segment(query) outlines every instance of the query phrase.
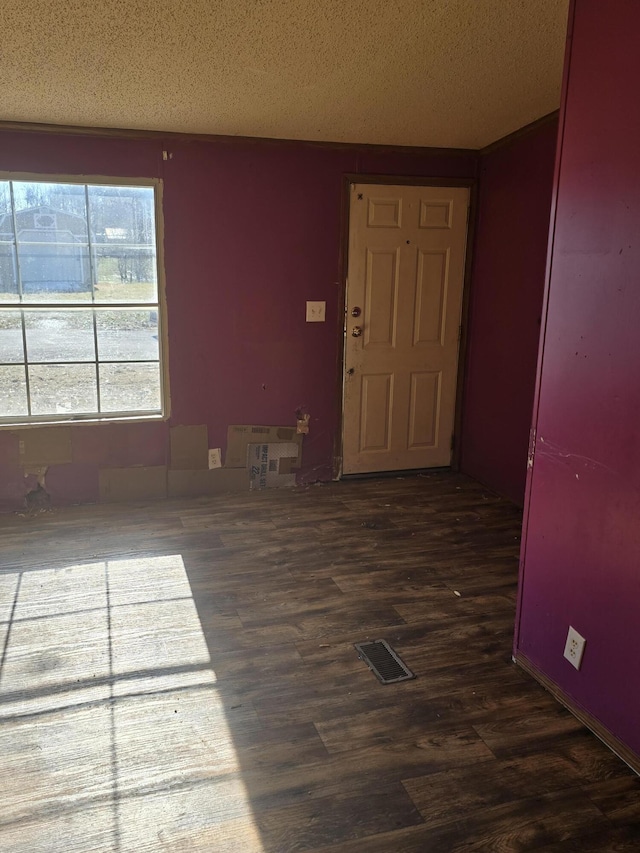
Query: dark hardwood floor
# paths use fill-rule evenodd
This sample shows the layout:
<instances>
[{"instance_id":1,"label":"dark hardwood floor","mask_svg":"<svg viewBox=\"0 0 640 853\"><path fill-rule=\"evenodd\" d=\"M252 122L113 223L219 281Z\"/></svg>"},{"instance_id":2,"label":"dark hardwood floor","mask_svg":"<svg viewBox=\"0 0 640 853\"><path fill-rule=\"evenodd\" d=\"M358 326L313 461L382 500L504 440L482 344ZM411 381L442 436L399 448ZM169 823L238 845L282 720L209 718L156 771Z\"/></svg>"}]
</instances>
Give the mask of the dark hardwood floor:
<instances>
[{"instance_id":1,"label":"dark hardwood floor","mask_svg":"<svg viewBox=\"0 0 640 853\"><path fill-rule=\"evenodd\" d=\"M448 474L345 482L293 490L126 506L77 507L30 517L1 517L0 626L0 849L5 853L144 853L148 851L236 853L458 853L462 851L576 853L640 851L640 784L628 768L511 661L520 519L518 510L463 476ZM352 643L381 637L391 642L418 678L383 687L356 656Z\"/></svg>"}]
</instances>

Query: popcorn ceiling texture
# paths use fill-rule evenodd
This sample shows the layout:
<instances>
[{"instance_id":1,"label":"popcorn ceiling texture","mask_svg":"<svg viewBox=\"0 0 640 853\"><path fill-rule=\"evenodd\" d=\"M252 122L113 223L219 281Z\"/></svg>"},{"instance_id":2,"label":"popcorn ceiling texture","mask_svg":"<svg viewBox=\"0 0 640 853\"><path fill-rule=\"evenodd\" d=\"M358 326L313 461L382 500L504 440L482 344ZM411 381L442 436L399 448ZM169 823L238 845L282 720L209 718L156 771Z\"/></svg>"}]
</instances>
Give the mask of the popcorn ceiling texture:
<instances>
[{"instance_id":1,"label":"popcorn ceiling texture","mask_svg":"<svg viewBox=\"0 0 640 853\"><path fill-rule=\"evenodd\" d=\"M3 0L0 9L0 116L1 120L329 141L474 148L483 146L558 108L568 0L259 0Z\"/></svg>"}]
</instances>

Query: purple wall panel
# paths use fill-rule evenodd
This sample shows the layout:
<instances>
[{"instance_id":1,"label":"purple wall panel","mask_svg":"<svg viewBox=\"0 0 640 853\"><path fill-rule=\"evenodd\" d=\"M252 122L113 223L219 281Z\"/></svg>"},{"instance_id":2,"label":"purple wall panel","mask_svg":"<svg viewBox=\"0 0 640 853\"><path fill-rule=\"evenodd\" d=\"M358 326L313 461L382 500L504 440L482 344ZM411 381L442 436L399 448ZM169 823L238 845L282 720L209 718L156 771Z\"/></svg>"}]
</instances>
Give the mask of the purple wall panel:
<instances>
[{"instance_id":1,"label":"purple wall panel","mask_svg":"<svg viewBox=\"0 0 640 853\"><path fill-rule=\"evenodd\" d=\"M479 206L473 262L463 421L461 466L463 471L521 505L524 497L528 443L532 414L544 284L557 131L557 121L550 121L481 157L479 173Z\"/></svg>"},{"instance_id":2,"label":"purple wall panel","mask_svg":"<svg viewBox=\"0 0 640 853\"><path fill-rule=\"evenodd\" d=\"M640 26L640 5L629 0L613 0L605 5L594 0L581 0L575 5L569 74L565 81L564 130L557 186L557 206L548 295L548 309L539 386L535 460L529 483L521 584L521 600L516 649L640 756L640 663L636 640L640 595L640 429L640 352L638 329L640 317L640 238L640 195L637 190L640 173L640 111L636 91L640 68L637 36ZM586 637L587 644L582 667L578 673L561 657L569 624Z\"/></svg>"}]
</instances>

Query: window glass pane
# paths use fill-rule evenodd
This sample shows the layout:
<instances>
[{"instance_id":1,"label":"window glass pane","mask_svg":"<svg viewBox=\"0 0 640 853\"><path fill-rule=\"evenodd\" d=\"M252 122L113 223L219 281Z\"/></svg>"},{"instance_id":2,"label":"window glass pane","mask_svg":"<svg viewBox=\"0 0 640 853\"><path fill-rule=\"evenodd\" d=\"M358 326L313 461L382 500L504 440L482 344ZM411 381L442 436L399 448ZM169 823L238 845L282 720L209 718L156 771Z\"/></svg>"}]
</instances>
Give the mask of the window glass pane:
<instances>
[{"instance_id":1,"label":"window glass pane","mask_svg":"<svg viewBox=\"0 0 640 853\"><path fill-rule=\"evenodd\" d=\"M0 416L8 417L23 416L28 414L25 372L24 366L0 366Z\"/></svg>"},{"instance_id":2,"label":"window glass pane","mask_svg":"<svg viewBox=\"0 0 640 853\"><path fill-rule=\"evenodd\" d=\"M122 310L118 311L96 311L96 317L99 359L106 361L158 360L159 356L158 331L158 312L154 309L147 311Z\"/></svg>"},{"instance_id":3,"label":"window glass pane","mask_svg":"<svg viewBox=\"0 0 640 853\"><path fill-rule=\"evenodd\" d=\"M97 412L97 392L96 369L94 364L81 364L77 365L29 365L29 378L32 414L39 415L83 414Z\"/></svg>"},{"instance_id":4,"label":"window glass pane","mask_svg":"<svg viewBox=\"0 0 640 853\"><path fill-rule=\"evenodd\" d=\"M154 191L152 187L89 186L88 190L89 200L89 219L94 249L96 269L96 302L153 302L157 300L157 278Z\"/></svg>"},{"instance_id":5,"label":"window glass pane","mask_svg":"<svg viewBox=\"0 0 640 853\"><path fill-rule=\"evenodd\" d=\"M23 362L24 360L21 318L19 311L5 311L0 311L0 363L13 362Z\"/></svg>"},{"instance_id":6,"label":"window glass pane","mask_svg":"<svg viewBox=\"0 0 640 853\"><path fill-rule=\"evenodd\" d=\"M50 180L0 181L0 420L4 417L58 417L120 413L161 412L162 387L161 380L155 208L155 189L151 186L86 185ZM130 307L115 307L115 303L130 303Z\"/></svg>"},{"instance_id":7,"label":"window glass pane","mask_svg":"<svg viewBox=\"0 0 640 853\"><path fill-rule=\"evenodd\" d=\"M92 295L85 189L83 185L30 182L14 182L15 223L19 266L23 299L28 302L91 301Z\"/></svg>"},{"instance_id":8,"label":"window glass pane","mask_svg":"<svg viewBox=\"0 0 640 853\"><path fill-rule=\"evenodd\" d=\"M29 362L50 362L95 361L95 349L92 312L88 310L70 311L33 311L25 311L25 321L27 348L27 355Z\"/></svg>"},{"instance_id":9,"label":"window glass pane","mask_svg":"<svg viewBox=\"0 0 640 853\"><path fill-rule=\"evenodd\" d=\"M120 364L100 364L101 408L103 412L110 412L160 411L161 405L160 382L160 372L159 363Z\"/></svg>"},{"instance_id":10,"label":"window glass pane","mask_svg":"<svg viewBox=\"0 0 640 853\"><path fill-rule=\"evenodd\" d=\"M18 299L18 290L13 218L11 206L10 182L0 182L0 301L13 301Z\"/></svg>"}]
</instances>

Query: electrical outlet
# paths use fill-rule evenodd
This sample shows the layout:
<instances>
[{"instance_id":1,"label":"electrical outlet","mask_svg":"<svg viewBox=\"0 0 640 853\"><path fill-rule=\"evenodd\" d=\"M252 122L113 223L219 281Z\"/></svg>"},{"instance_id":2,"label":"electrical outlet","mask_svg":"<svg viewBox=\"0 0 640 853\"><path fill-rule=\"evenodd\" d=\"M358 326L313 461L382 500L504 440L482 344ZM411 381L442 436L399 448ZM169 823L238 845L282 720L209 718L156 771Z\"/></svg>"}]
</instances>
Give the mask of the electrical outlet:
<instances>
[{"instance_id":1,"label":"electrical outlet","mask_svg":"<svg viewBox=\"0 0 640 853\"><path fill-rule=\"evenodd\" d=\"M306 301L306 322L325 322L326 301Z\"/></svg>"},{"instance_id":2,"label":"electrical outlet","mask_svg":"<svg viewBox=\"0 0 640 853\"><path fill-rule=\"evenodd\" d=\"M221 458L221 448L216 448L214 449L208 449L208 466L210 470L222 467Z\"/></svg>"},{"instance_id":3,"label":"electrical outlet","mask_svg":"<svg viewBox=\"0 0 640 853\"><path fill-rule=\"evenodd\" d=\"M580 669L584 652L586 641L572 626L569 626L564 652L564 657L574 666L576 670Z\"/></svg>"}]
</instances>

